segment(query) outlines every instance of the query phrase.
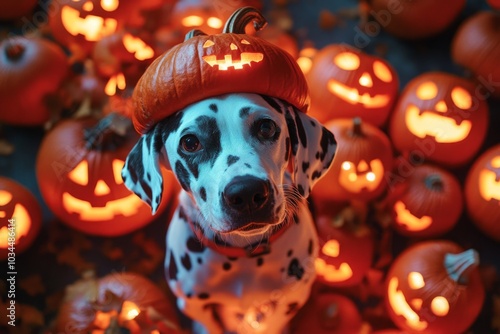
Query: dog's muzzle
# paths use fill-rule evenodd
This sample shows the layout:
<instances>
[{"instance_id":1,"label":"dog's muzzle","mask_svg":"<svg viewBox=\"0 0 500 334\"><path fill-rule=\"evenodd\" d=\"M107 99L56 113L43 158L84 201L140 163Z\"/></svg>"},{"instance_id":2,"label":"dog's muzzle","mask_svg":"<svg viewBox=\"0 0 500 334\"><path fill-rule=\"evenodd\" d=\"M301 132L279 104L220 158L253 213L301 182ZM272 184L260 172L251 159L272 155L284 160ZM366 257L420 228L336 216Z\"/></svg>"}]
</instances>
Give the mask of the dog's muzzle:
<instances>
[{"instance_id":1,"label":"dog's muzzle","mask_svg":"<svg viewBox=\"0 0 500 334\"><path fill-rule=\"evenodd\" d=\"M243 228L252 223L257 225L264 224L275 223L274 210L274 196L269 181L263 180L253 176L247 175L236 177L226 185L222 194L222 200L225 213L231 218L231 229L235 230Z\"/></svg>"}]
</instances>

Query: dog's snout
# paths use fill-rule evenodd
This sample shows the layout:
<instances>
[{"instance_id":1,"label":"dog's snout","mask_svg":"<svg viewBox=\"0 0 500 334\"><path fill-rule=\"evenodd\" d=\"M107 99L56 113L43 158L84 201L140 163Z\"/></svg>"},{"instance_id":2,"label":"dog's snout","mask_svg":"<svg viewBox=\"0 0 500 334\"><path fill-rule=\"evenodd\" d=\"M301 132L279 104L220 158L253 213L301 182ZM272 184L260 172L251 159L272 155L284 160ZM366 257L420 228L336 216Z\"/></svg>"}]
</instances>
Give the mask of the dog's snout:
<instances>
[{"instance_id":1,"label":"dog's snout","mask_svg":"<svg viewBox=\"0 0 500 334\"><path fill-rule=\"evenodd\" d=\"M225 203L231 208L241 213L249 212L250 213L254 212L262 208L268 201L270 196L269 183L261 179L251 176L237 176L224 188L223 196Z\"/></svg>"}]
</instances>

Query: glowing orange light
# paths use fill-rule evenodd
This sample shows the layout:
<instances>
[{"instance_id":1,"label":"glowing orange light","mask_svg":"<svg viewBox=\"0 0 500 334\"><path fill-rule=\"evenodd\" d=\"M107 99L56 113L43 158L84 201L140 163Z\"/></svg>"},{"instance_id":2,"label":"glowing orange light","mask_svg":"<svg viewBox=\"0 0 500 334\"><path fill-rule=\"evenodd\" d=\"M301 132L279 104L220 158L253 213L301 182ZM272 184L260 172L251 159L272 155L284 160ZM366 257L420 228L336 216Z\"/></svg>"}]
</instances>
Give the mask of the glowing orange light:
<instances>
[{"instance_id":1,"label":"glowing orange light","mask_svg":"<svg viewBox=\"0 0 500 334\"><path fill-rule=\"evenodd\" d=\"M122 40L125 47L128 52L133 54L136 59L141 61L153 58L154 56L154 50L149 46L145 42L139 38L127 33L124 35Z\"/></svg>"},{"instance_id":2,"label":"glowing orange light","mask_svg":"<svg viewBox=\"0 0 500 334\"><path fill-rule=\"evenodd\" d=\"M349 161L343 161L339 175L339 181L340 185L351 192L358 193L365 189L372 191L377 188L382 180L384 172L384 168L380 159L373 159L369 164L364 160L360 161L357 166L353 163Z\"/></svg>"},{"instance_id":3,"label":"glowing orange light","mask_svg":"<svg viewBox=\"0 0 500 334\"><path fill-rule=\"evenodd\" d=\"M402 201L397 201L394 206L394 210L396 214L396 222L400 225L405 225L409 231L420 231L425 229L429 227L432 223L432 217L423 215L421 218L418 218L411 213L406 207Z\"/></svg>"}]
</instances>

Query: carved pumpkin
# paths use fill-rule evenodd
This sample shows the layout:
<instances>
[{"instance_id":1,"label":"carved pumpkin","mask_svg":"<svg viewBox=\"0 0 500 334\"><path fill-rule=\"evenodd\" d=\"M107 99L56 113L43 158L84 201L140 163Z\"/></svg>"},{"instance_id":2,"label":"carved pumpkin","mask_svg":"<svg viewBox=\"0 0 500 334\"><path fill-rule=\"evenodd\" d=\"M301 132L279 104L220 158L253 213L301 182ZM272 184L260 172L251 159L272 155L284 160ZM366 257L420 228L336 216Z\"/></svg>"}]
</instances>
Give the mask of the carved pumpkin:
<instances>
[{"instance_id":1,"label":"carved pumpkin","mask_svg":"<svg viewBox=\"0 0 500 334\"><path fill-rule=\"evenodd\" d=\"M11 20L20 18L31 13L37 4L37 0L21 0L17 1L0 1L0 20Z\"/></svg>"},{"instance_id":2,"label":"carved pumpkin","mask_svg":"<svg viewBox=\"0 0 500 334\"><path fill-rule=\"evenodd\" d=\"M11 37L2 41L0 45L0 75L2 79L0 83L0 98L2 105L0 112L0 122L17 125L40 125L47 121L50 115L46 100L49 95L55 94L69 70L67 58L61 48L51 41L40 38Z\"/></svg>"},{"instance_id":3,"label":"carved pumpkin","mask_svg":"<svg viewBox=\"0 0 500 334\"><path fill-rule=\"evenodd\" d=\"M361 282L365 274L371 266L374 249L373 237L371 232L367 227L360 228L352 227L346 223L341 226L336 225L337 221L326 216L319 216L316 221L320 246L318 257L315 261L315 267L317 275L317 279L324 284L335 287L342 287L353 286Z\"/></svg>"},{"instance_id":4,"label":"carved pumpkin","mask_svg":"<svg viewBox=\"0 0 500 334\"><path fill-rule=\"evenodd\" d=\"M14 243L15 250L14 253L19 254L27 249L33 242L39 233L41 227L42 213L38 202L28 189L13 180L0 176L0 260L4 260L8 259L9 247Z\"/></svg>"},{"instance_id":5,"label":"carved pumpkin","mask_svg":"<svg viewBox=\"0 0 500 334\"><path fill-rule=\"evenodd\" d=\"M62 222L84 233L103 236L115 236L124 234L142 227L154 220L149 207L134 194L127 189L121 176L121 171L126 157L138 138L137 135L128 131L122 136L112 132L110 122L116 115L112 114L98 123L96 119L89 118L63 121L50 131L43 140L38 154L36 168L39 187L47 205ZM163 210L176 188L172 174L165 174Z\"/></svg>"},{"instance_id":6,"label":"carved pumpkin","mask_svg":"<svg viewBox=\"0 0 500 334\"><path fill-rule=\"evenodd\" d=\"M421 333L432 334L445 333L456 334L463 333L473 323L480 311L483 303L485 294L477 268L478 262L477 252L471 249L464 251L453 242L436 240L418 243L405 249L394 261L387 274L385 298L388 314L397 326L408 333Z\"/></svg>"},{"instance_id":7,"label":"carved pumpkin","mask_svg":"<svg viewBox=\"0 0 500 334\"><path fill-rule=\"evenodd\" d=\"M292 320L290 327L291 334L311 333L318 334L361 334L363 325L361 316L356 306L352 300L340 294L332 293L319 293L319 290L312 294L309 300Z\"/></svg>"},{"instance_id":8,"label":"carved pumpkin","mask_svg":"<svg viewBox=\"0 0 500 334\"><path fill-rule=\"evenodd\" d=\"M323 123L334 118L347 118L360 117L364 121L379 126L385 123L397 97L399 82L397 74L390 64L381 58L367 54L350 46L337 44L331 44L322 49L314 56L311 68L308 72L306 77L311 88L311 115Z\"/></svg>"},{"instance_id":9,"label":"carved pumpkin","mask_svg":"<svg viewBox=\"0 0 500 334\"><path fill-rule=\"evenodd\" d=\"M466 178L465 187L465 196L468 214L477 227L481 230L488 236L500 242L500 152L500 145L497 144L479 156L470 169Z\"/></svg>"},{"instance_id":10,"label":"carved pumpkin","mask_svg":"<svg viewBox=\"0 0 500 334\"><path fill-rule=\"evenodd\" d=\"M252 8L246 7L235 12L226 25L226 29L222 34L188 36L186 41L172 48L158 58L150 65L137 84L133 96L135 108L134 125L138 132L145 133L158 121L195 102L213 96L236 92L245 92L269 95L286 101L304 111L308 108L308 88L302 72L294 60L287 52L264 40L243 33L248 23L254 22L256 28L260 30L266 23L261 14Z\"/></svg>"},{"instance_id":11,"label":"carved pumpkin","mask_svg":"<svg viewBox=\"0 0 500 334\"><path fill-rule=\"evenodd\" d=\"M463 203L462 193L460 184L454 175L439 167L431 165L416 166L410 176L401 183L397 184L393 190L393 194L397 194L392 207L393 208L394 220L393 226L396 231L403 235L414 237L435 237L444 234L453 228L462 213Z\"/></svg>"},{"instance_id":12,"label":"carved pumpkin","mask_svg":"<svg viewBox=\"0 0 500 334\"><path fill-rule=\"evenodd\" d=\"M466 0L445 0L438 2L431 0L421 0L417 1L409 0L400 0L396 1L390 0L373 0L369 2L371 8L370 12L380 26L393 35L401 38L412 39L426 38L439 33L448 27L458 16L465 6Z\"/></svg>"},{"instance_id":13,"label":"carved pumpkin","mask_svg":"<svg viewBox=\"0 0 500 334\"><path fill-rule=\"evenodd\" d=\"M405 154L419 154L421 159L427 159L448 166L457 166L466 163L477 153L484 140L488 124L488 104L482 99L478 99L475 95L476 86L473 82L444 72L429 72L417 76L408 83L401 95L391 117L389 130L392 141L397 149Z\"/></svg>"},{"instance_id":14,"label":"carved pumpkin","mask_svg":"<svg viewBox=\"0 0 500 334\"><path fill-rule=\"evenodd\" d=\"M386 187L385 176L392 168L393 161L391 144L385 134L373 125L361 122L359 118L353 119L335 119L324 124L334 134L338 144L336 156L330 169L316 185L312 196L320 200L333 201L356 200L368 201L380 195Z\"/></svg>"},{"instance_id":15,"label":"carved pumpkin","mask_svg":"<svg viewBox=\"0 0 500 334\"><path fill-rule=\"evenodd\" d=\"M98 279L91 277L84 278L66 287L65 295L56 320L55 331L59 333L67 332L97 334L107 332L126 332L132 334L148 333L152 334L159 333L171 334L180 333L180 329L175 309L163 291L146 278L136 273L114 273Z\"/></svg>"},{"instance_id":16,"label":"carved pumpkin","mask_svg":"<svg viewBox=\"0 0 500 334\"><path fill-rule=\"evenodd\" d=\"M483 11L473 15L463 22L457 31L453 39L451 51L453 60L457 63L472 71L479 83L483 87L482 96L488 97L490 94L500 98L500 90L497 83L500 81L500 69L497 65L497 61L500 57L500 13L492 11Z\"/></svg>"}]
</instances>

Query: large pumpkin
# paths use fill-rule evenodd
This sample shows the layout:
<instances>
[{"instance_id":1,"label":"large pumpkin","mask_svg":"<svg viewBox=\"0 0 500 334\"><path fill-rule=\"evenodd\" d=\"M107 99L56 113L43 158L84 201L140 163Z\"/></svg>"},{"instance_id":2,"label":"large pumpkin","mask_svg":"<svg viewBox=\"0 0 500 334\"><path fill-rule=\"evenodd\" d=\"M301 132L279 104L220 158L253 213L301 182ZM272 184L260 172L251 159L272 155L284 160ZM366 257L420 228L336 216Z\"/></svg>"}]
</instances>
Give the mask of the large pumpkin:
<instances>
[{"instance_id":1,"label":"large pumpkin","mask_svg":"<svg viewBox=\"0 0 500 334\"><path fill-rule=\"evenodd\" d=\"M154 219L149 206L125 187L120 171L129 152L138 139L137 135L130 130L124 135L118 135L111 130L109 120L115 115L111 115L97 123L97 119L89 118L63 121L50 131L43 140L38 153L36 168L38 183L45 202L58 218L64 223L80 231L90 234L104 236L115 236L124 234L145 226ZM167 203L177 188L171 173L164 175L164 201L160 210L166 207Z\"/></svg>"},{"instance_id":2,"label":"large pumpkin","mask_svg":"<svg viewBox=\"0 0 500 334\"><path fill-rule=\"evenodd\" d=\"M325 123L325 127L333 133L338 144L336 156L329 171L315 184L315 190L312 196L320 201L341 201L354 200L369 201L380 195L387 187L386 175L392 168L393 162L391 145L387 137L381 130L370 124L361 122L359 118L353 119L336 119Z\"/></svg>"},{"instance_id":3,"label":"large pumpkin","mask_svg":"<svg viewBox=\"0 0 500 334\"><path fill-rule=\"evenodd\" d=\"M0 98L2 105L0 111L0 122L17 125L41 125L49 119L50 113L46 102L48 96L55 93L68 73L69 67L67 59L62 49L54 43L48 40L40 38L11 37L4 40L0 43Z\"/></svg>"},{"instance_id":4,"label":"large pumpkin","mask_svg":"<svg viewBox=\"0 0 500 334\"><path fill-rule=\"evenodd\" d=\"M484 11L475 14L462 23L454 37L451 50L453 60L457 63L472 71L479 83L483 88L482 96L486 97L491 94L500 98L500 90L497 85L500 80L500 68L497 64L500 54L500 13L492 11Z\"/></svg>"},{"instance_id":5,"label":"large pumpkin","mask_svg":"<svg viewBox=\"0 0 500 334\"><path fill-rule=\"evenodd\" d=\"M236 92L245 92L269 95L287 101L305 112L308 107L308 89L304 76L295 61L287 52L272 44L257 37L244 34L246 25L252 21L258 30L266 24L261 14L252 8L246 7L237 11L229 20L223 33L214 35L192 34L182 43L172 48L154 61L139 80L133 95L135 108L134 125L138 132L145 133L158 121L193 103L212 96Z\"/></svg>"},{"instance_id":6,"label":"large pumpkin","mask_svg":"<svg viewBox=\"0 0 500 334\"><path fill-rule=\"evenodd\" d=\"M433 240L419 243L409 247L394 260L386 276L386 286L385 297L388 314L398 327L411 334L417 333L434 334L446 333L453 334L464 333L474 321L481 310L485 295L478 269L478 255L474 250L463 251L461 247L450 241Z\"/></svg>"},{"instance_id":7,"label":"large pumpkin","mask_svg":"<svg viewBox=\"0 0 500 334\"><path fill-rule=\"evenodd\" d=\"M465 185L465 195L468 214L479 229L483 231L488 236L500 242L500 147L499 143L486 151L475 161L468 173Z\"/></svg>"},{"instance_id":8,"label":"large pumpkin","mask_svg":"<svg viewBox=\"0 0 500 334\"><path fill-rule=\"evenodd\" d=\"M41 226L42 214L40 206L35 198L28 189L21 185L17 182L4 177L0 177L0 260L12 259L9 253L18 254L26 250L33 242L39 233Z\"/></svg>"},{"instance_id":9,"label":"large pumpkin","mask_svg":"<svg viewBox=\"0 0 500 334\"><path fill-rule=\"evenodd\" d=\"M393 226L396 231L404 235L414 237L435 237L443 234L451 230L458 220L462 212L463 204L463 198L460 184L454 175L439 167L429 164L426 164L415 167L411 174L403 182L398 184L391 191L395 196L392 205L394 219Z\"/></svg>"},{"instance_id":10,"label":"large pumpkin","mask_svg":"<svg viewBox=\"0 0 500 334\"><path fill-rule=\"evenodd\" d=\"M484 140L488 125L488 105L484 99L476 97L476 85L472 81L450 74L442 72L428 72L415 77L407 84L399 98L391 117L389 129L391 139L395 147L406 155L418 155L417 159L433 161L448 166L457 166L468 162L478 151Z\"/></svg>"},{"instance_id":11,"label":"large pumpkin","mask_svg":"<svg viewBox=\"0 0 500 334\"><path fill-rule=\"evenodd\" d=\"M383 125L387 119L397 98L399 83L397 73L388 62L381 58L367 54L353 47L341 44L333 44L325 47L315 54L311 67L306 77L310 86L311 102L311 115L322 122L337 118L348 118L359 117L364 121L377 126Z\"/></svg>"}]
</instances>

